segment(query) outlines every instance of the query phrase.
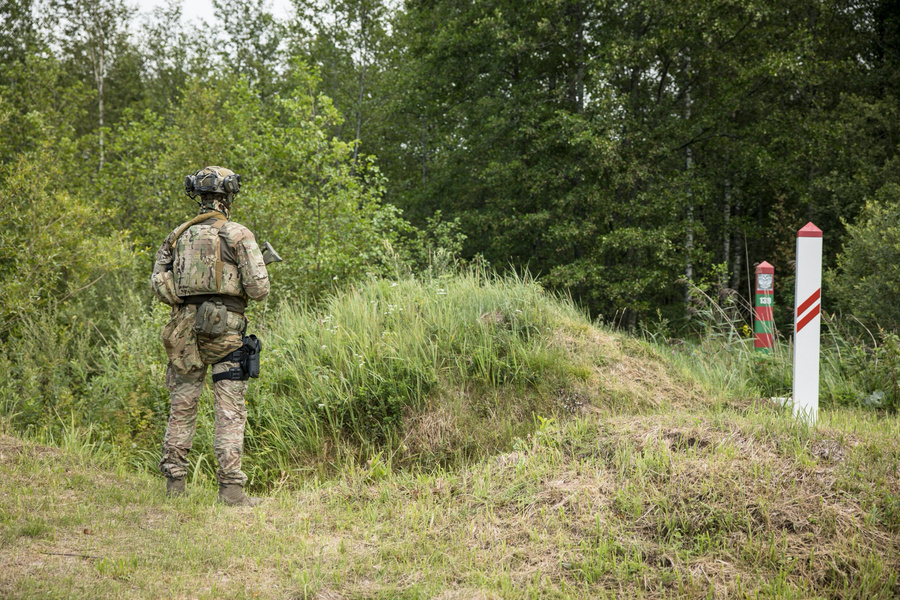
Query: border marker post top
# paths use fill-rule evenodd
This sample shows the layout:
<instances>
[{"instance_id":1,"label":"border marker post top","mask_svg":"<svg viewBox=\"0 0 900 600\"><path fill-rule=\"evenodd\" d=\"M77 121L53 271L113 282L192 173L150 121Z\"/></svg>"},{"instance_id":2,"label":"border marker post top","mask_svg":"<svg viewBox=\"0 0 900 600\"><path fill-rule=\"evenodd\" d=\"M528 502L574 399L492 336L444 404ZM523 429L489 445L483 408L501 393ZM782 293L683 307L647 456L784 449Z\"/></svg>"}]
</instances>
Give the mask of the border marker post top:
<instances>
[{"instance_id":1,"label":"border marker post top","mask_svg":"<svg viewBox=\"0 0 900 600\"><path fill-rule=\"evenodd\" d=\"M823 232L811 222L798 231L796 246L796 264L794 316L793 398L793 413L811 424L816 422L818 414L820 327L821 321L821 291Z\"/></svg>"},{"instance_id":2,"label":"border marker post top","mask_svg":"<svg viewBox=\"0 0 900 600\"><path fill-rule=\"evenodd\" d=\"M756 275L755 315L754 324L755 346L757 352L766 355L771 353L774 340L774 321L773 317L774 299L774 267L765 261L758 265L755 271Z\"/></svg>"}]
</instances>

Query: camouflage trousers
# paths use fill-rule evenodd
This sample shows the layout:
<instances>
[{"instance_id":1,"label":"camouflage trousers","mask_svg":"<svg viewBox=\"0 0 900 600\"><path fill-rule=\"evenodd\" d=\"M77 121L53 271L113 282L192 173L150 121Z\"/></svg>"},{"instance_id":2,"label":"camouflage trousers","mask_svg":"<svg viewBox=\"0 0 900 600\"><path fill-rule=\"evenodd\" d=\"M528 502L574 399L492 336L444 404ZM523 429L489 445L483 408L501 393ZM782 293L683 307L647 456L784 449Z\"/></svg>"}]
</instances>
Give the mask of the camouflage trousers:
<instances>
[{"instance_id":1,"label":"camouflage trousers","mask_svg":"<svg viewBox=\"0 0 900 600\"><path fill-rule=\"evenodd\" d=\"M197 309L194 305L180 305L173 308L172 317L162 332L162 337L169 359L166 375L166 384L170 392L170 415L163 443L163 455L159 467L168 478L184 478L187 472L187 455L191 448L195 431L199 397L203 389L208 365L212 364L212 374L217 374L239 365L235 362L213 363L241 346L242 333L247 323L245 316L228 311L226 332L214 337L194 333L192 328ZM213 383L215 421L214 450L218 464L217 477L219 482L225 484L237 483L243 485L247 478L240 469L247 412L244 400L248 381L223 380Z\"/></svg>"},{"instance_id":2,"label":"camouflage trousers","mask_svg":"<svg viewBox=\"0 0 900 600\"><path fill-rule=\"evenodd\" d=\"M168 478L184 478L188 469L187 455L191 448L195 432L199 398L203 388L208 366L197 367L185 374L179 374L169 363L166 376L166 382L171 394L169 419L163 443L163 455L159 467ZM213 383L215 421L214 450L218 465L217 478L221 484L244 484L248 478L241 470L244 432L247 414L244 398L247 387L247 381L224 380ZM212 365L212 374L221 373L238 364L233 361Z\"/></svg>"}]
</instances>

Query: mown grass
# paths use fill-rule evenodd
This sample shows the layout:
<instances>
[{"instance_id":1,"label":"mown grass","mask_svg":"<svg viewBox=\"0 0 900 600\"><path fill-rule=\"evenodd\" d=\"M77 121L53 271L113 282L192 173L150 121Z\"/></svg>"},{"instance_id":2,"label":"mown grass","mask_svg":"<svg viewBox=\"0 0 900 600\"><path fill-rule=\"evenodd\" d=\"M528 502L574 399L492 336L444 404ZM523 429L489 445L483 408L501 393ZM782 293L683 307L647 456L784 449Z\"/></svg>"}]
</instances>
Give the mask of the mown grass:
<instances>
[{"instance_id":1,"label":"mown grass","mask_svg":"<svg viewBox=\"0 0 900 600\"><path fill-rule=\"evenodd\" d=\"M374 469L348 462L331 478L310 478L267 494L266 504L256 510L216 506L212 482L190 484L187 497L166 501L161 480L101 461L82 450L62 451L7 436L0 438L0 505L3 531L0 595L11 598L592 598L610 597L661 598L893 598L900 594L897 499L900 421L893 416L876 420L855 410L824 411L818 428L803 427L774 405L721 398L714 403L603 415L584 409L564 420L538 419L531 436L515 440L504 452L452 468L428 471Z\"/></svg>"}]
</instances>

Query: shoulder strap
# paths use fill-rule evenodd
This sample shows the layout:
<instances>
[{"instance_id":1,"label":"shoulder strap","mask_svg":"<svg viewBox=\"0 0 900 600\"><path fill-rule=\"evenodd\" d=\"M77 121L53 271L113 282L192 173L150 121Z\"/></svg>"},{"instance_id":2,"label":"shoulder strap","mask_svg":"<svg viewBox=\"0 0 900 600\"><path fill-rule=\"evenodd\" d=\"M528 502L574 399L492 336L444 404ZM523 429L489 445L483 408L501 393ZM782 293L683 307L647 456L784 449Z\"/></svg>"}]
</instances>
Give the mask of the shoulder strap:
<instances>
[{"instance_id":1,"label":"shoulder strap","mask_svg":"<svg viewBox=\"0 0 900 600\"><path fill-rule=\"evenodd\" d=\"M176 229L170 243L171 248L174 248L177 241L185 231L195 224L202 222L211 218L218 218L217 223L221 221L228 220L226 216L220 212L216 211L210 211L212 212L203 213L184 223ZM217 229L221 227L221 225L217 225Z\"/></svg>"},{"instance_id":2,"label":"shoulder strap","mask_svg":"<svg viewBox=\"0 0 900 600\"><path fill-rule=\"evenodd\" d=\"M216 288L220 294L222 290L222 283L224 263L222 259L222 253L221 249L222 241L218 234L222 227L228 220L223 219L218 219L212 224L212 228L216 229L216 240L217 258L215 270Z\"/></svg>"}]
</instances>

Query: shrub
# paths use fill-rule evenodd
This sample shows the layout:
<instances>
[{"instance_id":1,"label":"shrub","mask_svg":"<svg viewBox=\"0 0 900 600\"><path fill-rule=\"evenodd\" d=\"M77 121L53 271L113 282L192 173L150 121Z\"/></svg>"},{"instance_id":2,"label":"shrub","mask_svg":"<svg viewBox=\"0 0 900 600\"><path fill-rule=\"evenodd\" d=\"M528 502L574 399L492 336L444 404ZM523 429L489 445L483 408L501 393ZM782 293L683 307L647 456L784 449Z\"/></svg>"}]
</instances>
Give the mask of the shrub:
<instances>
[{"instance_id":1,"label":"shrub","mask_svg":"<svg viewBox=\"0 0 900 600\"><path fill-rule=\"evenodd\" d=\"M874 201L869 202L857 223L847 227L848 234L838 261L838 271L829 274L828 282L834 289L833 298L844 311L855 315L871 326L877 324L891 331L900 331L900 305L895 300L897 282L900 278L900 185L888 184L880 189Z\"/></svg>"}]
</instances>

